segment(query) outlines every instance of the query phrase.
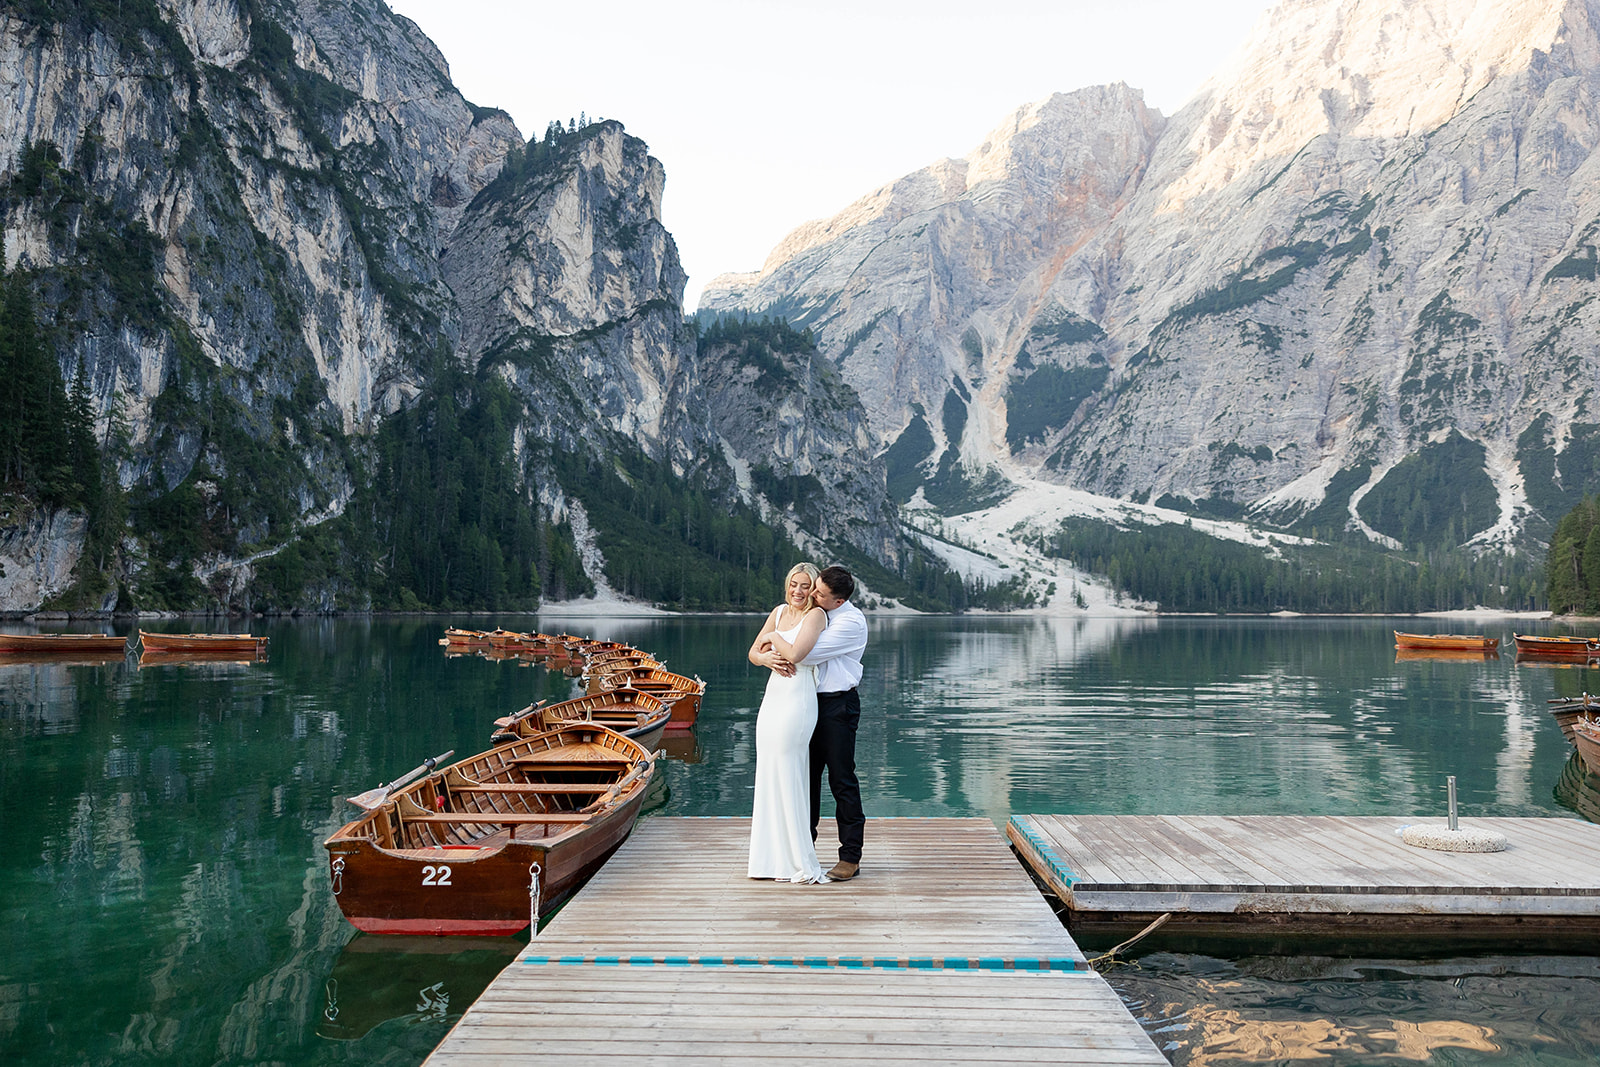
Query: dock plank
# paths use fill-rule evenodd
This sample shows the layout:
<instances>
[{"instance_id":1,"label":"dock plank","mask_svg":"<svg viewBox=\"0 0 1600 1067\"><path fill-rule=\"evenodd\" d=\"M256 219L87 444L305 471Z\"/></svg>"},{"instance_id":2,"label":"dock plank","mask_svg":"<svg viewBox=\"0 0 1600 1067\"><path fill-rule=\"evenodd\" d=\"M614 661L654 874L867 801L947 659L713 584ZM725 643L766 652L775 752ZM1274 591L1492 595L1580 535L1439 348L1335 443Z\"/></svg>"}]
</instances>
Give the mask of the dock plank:
<instances>
[{"instance_id":1,"label":"dock plank","mask_svg":"<svg viewBox=\"0 0 1600 1067\"><path fill-rule=\"evenodd\" d=\"M663 819L643 820L627 843L490 985L427 1061L429 1067L458 1067L514 1059L519 1063L612 1063L619 1055L642 1062L777 1060L868 1064L909 1062L1038 1063L1163 1067L1166 1060L1109 986L1093 970L988 819L870 819L861 874L847 883L808 886L747 879L748 819ZM627 1006L597 1015L595 1004Z\"/></svg>"},{"instance_id":2,"label":"dock plank","mask_svg":"<svg viewBox=\"0 0 1600 1067\"><path fill-rule=\"evenodd\" d=\"M1473 818L1469 825L1506 834L1511 847L1500 853L1456 853L1422 849L1404 843L1395 831L1404 824L1423 820L1398 817L1282 816L1041 816L1015 816L1009 833L1027 863L1058 890L1078 917L1110 912L1125 916L1174 910L1192 915L1233 913L1246 920L1300 914L1358 922L1361 916L1484 917L1558 921L1562 916L1600 921L1600 827L1577 820L1546 818ZM1071 884L1059 885L1061 870L1072 871ZM1176 865L1173 856L1190 857Z\"/></svg>"}]
</instances>

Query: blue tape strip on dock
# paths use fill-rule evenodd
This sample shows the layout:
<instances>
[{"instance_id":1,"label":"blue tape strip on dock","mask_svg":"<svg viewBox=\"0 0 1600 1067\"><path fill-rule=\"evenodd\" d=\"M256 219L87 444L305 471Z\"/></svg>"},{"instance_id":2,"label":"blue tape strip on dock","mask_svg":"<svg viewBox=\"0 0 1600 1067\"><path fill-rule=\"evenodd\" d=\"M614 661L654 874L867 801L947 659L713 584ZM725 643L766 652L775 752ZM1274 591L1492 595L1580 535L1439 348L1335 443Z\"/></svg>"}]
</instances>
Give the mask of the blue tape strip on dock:
<instances>
[{"instance_id":1,"label":"blue tape strip on dock","mask_svg":"<svg viewBox=\"0 0 1600 1067\"><path fill-rule=\"evenodd\" d=\"M1086 972L1092 969L1087 961L1062 957L984 958L953 957L773 957L599 956L526 956L518 962L528 966L550 966L579 965L613 967L632 966L771 968L788 969L900 970L915 971L941 970L964 971Z\"/></svg>"},{"instance_id":2,"label":"blue tape strip on dock","mask_svg":"<svg viewBox=\"0 0 1600 1067\"><path fill-rule=\"evenodd\" d=\"M1079 879L1063 860L1037 833L1030 822L1024 821L1026 817L1014 815L1009 818L1009 823L1020 835L1024 837L1037 856L1063 884L1070 888L1078 883Z\"/></svg>"}]
</instances>

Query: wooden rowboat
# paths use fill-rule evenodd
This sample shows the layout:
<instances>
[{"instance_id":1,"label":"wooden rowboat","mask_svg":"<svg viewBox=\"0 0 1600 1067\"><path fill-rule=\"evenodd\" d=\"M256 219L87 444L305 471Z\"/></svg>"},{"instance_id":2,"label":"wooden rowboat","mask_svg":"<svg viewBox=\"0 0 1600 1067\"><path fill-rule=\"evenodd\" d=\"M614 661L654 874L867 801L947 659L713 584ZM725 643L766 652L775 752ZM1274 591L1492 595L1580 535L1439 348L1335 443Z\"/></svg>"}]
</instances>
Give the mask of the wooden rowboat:
<instances>
[{"instance_id":1,"label":"wooden rowboat","mask_svg":"<svg viewBox=\"0 0 1600 1067\"><path fill-rule=\"evenodd\" d=\"M540 913L548 913L592 875L630 834L655 769L652 755L640 745L595 723L575 724L505 744L432 773L393 793L383 805L341 828L326 841L332 890L344 915L358 930L381 934L509 935L528 927L535 889Z\"/></svg>"},{"instance_id":2,"label":"wooden rowboat","mask_svg":"<svg viewBox=\"0 0 1600 1067\"><path fill-rule=\"evenodd\" d=\"M246 633L200 634L176 634L152 633L139 630L140 641L145 652L224 653L241 653L249 655L260 655L265 653L269 639L264 636L257 636Z\"/></svg>"},{"instance_id":3,"label":"wooden rowboat","mask_svg":"<svg viewBox=\"0 0 1600 1067\"><path fill-rule=\"evenodd\" d=\"M661 739L671 714L671 708L651 695L631 689L621 689L598 695L585 696L551 705L533 705L513 715L496 720L492 743L501 743L559 727L574 722L596 722L631 739L652 752Z\"/></svg>"},{"instance_id":4,"label":"wooden rowboat","mask_svg":"<svg viewBox=\"0 0 1600 1067\"><path fill-rule=\"evenodd\" d=\"M486 634L491 647L498 649L524 649L532 646L536 635L527 633L497 629Z\"/></svg>"},{"instance_id":5,"label":"wooden rowboat","mask_svg":"<svg viewBox=\"0 0 1600 1067\"><path fill-rule=\"evenodd\" d=\"M628 654L614 653L597 662L593 660L589 662L584 672L587 692L592 695L604 692L603 679L609 675L625 671L643 668L648 669L659 668L665 666L652 656L642 653Z\"/></svg>"},{"instance_id":6,"label":"wooden rowboat","mask_svg":"<svg viewBox=\"0 0 1600 1067\"><path fill-rule=\"evenodd\" d=\"M584 639L568 634L544 635L543 645L547 649L548 665L554 669L560 669L583 662L583 657L579 649Z\"/></svg>"},{"instance_id":7,"label":"wooden rowboat","mask_svg":"<svg viewBox=\"0 0 1600 1067\"><path fill-rule=\"evenodd\" d=\"M1568 741L1575 744L1573 727L1577 721L1594 721L1600 714L1600 700L1585 693L1575 697L1557 698L1549 700L1550 710L1563 734Z\"/></svg>"},{"instance_id":8,"label":"wooden rowboat","mask_svg":"<svg viewBox=\"0 0 1600 1067\"><path fill-rule=\"evenodd\" d=\"M622 642L612 641L589 640L581 643L578 650L586 657L591 659L597 656L609 653L637 654L639 650Z\"/></svg>"},{"instance_id":9,"label":"wooden rowboat","mask_svg":"<svg viewBox=\"0 0 1600 1067\"><path fill-rule=\"evenodd\" d=\"M599 649L586 652L586 659L592 664L606 662L610 660L652 655L632 646L623 646L617 648Z\"/></svg>"},{"instance_id":10,"label":"wooden rowboat","mask_svg":"<svg viewBox=\"0 0 1600 1067\"><path fill-rule=\"evenodd\" d=\"M1573 741L1579 754L1590 773L1600 774L1600 723L1588 720L1580 720L1573 723Z\"/></svg>"},{"instance_id":11,"label":"wooden rowboat","mask_svg":"<svg viewBox=\"0 0 1600 1067\"><path fill-rule=\"evenodd\" d=\"M457 628L446 628L445 636L439 643L449 646L473 647L480 646L488 646L490 642L489 634L483 631L469 630Z\"/></svg>"},{"instance_id":12,"label":"wooden rowboat","mask_svg":"<svg viewBox=\"0 0 1600 1067\"><path fill-rule=\"evenodd\" d=\"M38 634L9 634L0 634L0 654L15 653L46 654L127 653L128 638L113 635L95 634L44 633Z\"/></svg>"},{"instance_id":13,"label":"wooden rowboat","mask_svg":"<svg viewBox=\"0 0 1600 1067\"><path fill-rule=\"evenodd\" d=\"M651 654L635 649L604 652L586 657L587 666L590 672L624 669L628 669L642 661L647 665L662 665Z\"/></svg>"},{"instance_id":14,"label":"wooden rowboat","mask_svg":"<svg viewBox=\"0 0 1600 1067\"><path fill-rule=\"evenodd\" d=\"M1499 639L1478 635L1461 635L1439 634L1429 635L1405 633L1394 630L1396 648L1412 648L1438 650L1472 650L1477 651L1498 650Z\"/></svg>"},{"instance_id":15,"label":"wooden rowboat","mask_svg":"<svg viewBox=\"0 0 1600 1067\"><path fill-rule=\"evenodd\" d=\"M1518 654L1531 654L1543 656L1562 656L1585 657L1593 655L1600 655L1600 639L1563 636L1540 636L1513 634Z\"/></svg>"},{"instance_id":16,"label":"wooden rowboat","mask_svg":"<svg viewBox=\"0 0 1600 1067\"><path fill-rule=\"evenodd\" d=\"M605 674L601 679L601 691L611 691L626 687L648 693L672 706L672 715L667 726L668 732L690 729L696 720L705 689L705 683L697 677L692 679L659 667L641 667Z\"/></svg>"},{"instance_id":17,"label":"wooden rowboat","mask_svg":"<svg viewBox=\"0 0 1600 1067\"><path fill-rule=\"evenodd\" d=\"M532 632L526 635L524 650L537 657L543 657L548 655L555 649L559 647L550 635L537 632Z\"/></svg>"}]
</instances>

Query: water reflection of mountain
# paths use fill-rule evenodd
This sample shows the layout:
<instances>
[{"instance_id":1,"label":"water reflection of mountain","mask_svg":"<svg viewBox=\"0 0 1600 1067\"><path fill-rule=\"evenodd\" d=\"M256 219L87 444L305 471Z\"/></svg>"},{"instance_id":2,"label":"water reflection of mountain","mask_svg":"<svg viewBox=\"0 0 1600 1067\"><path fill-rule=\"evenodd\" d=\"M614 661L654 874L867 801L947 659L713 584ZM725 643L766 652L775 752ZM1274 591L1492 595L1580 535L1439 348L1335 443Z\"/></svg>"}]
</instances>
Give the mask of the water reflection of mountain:
<instances>
[{"instance_id":1,"label":"water reflection of mountain","mask_svg":"<svg viewBox=\"0 0 1600 1067\"><path fill-rule=\"evenodd\" d=\"M1532 770L1537 739L1546 727L1528 688L1540 686L1496 660L1395 662L1389 633L1374 641L1369 621L1172 619L1022 620L976 618L935 624L928 620L875 621L868 689L895 695L881 741L868 757L891 768L893 790L928 815L975 808L998 816L1017 811L1092 811L1134 813L1192 810L1203 792L1208 812L1343 813L1373 809L1372 780L1384 780L1383 810L1411 813L1440 807L1444 774L1458 775L1464 805L1487 802L1506 815L1538 809Z\"/></svg>"},{"instance_id":2,"label":"water reflection of mountain","mask_svg":"<svg viewBox=\"0 0 1600 1067\"><path fill-rule=\"evenodd\" d=\"M37 662L27 657L10 657L0 663L0 721L28 733L59 734L77 729L78 709L75 697L81 677L91 673L101 685L105 678L125 669L125 655L114 655L102 662L92 662L82 657L67 659L56 657Z\"/></svg>"},{"instance_id":3,"label":"water reflection of mountain","mask_svg":"<svg viewBox=\"0 0 1600 1067\"><path fill-rule=\"evenodd\" d=\"M439 1039L527 943L513 938L466 938L382 937L358 935L343 948L325 982L321 1016L315 1030L320 1037L337 1040L358 1040L384 1024L436 1029Z\"/></svg>"}]
</instances>

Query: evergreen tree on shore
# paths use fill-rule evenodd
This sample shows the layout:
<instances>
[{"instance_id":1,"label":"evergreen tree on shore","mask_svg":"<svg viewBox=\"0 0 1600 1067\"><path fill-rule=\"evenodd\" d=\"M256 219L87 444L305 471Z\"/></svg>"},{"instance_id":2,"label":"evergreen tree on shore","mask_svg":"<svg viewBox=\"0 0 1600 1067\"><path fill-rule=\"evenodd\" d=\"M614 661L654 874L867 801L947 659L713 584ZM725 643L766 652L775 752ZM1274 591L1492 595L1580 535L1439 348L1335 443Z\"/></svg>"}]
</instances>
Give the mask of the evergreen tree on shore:
<instances>
[{"instance_id":1,"label":"evergreen tree on shore","mask_svg":"<svg viewBox=\"0 0 1600 1067\"><path fill-rule=\"evenodd\" d=\"M1600 614L1600 498L1585 497L1574 509L1561 519L1551 540L1546 568L1549 609L1556 614Z\"/></svg>"}]
</instances>

